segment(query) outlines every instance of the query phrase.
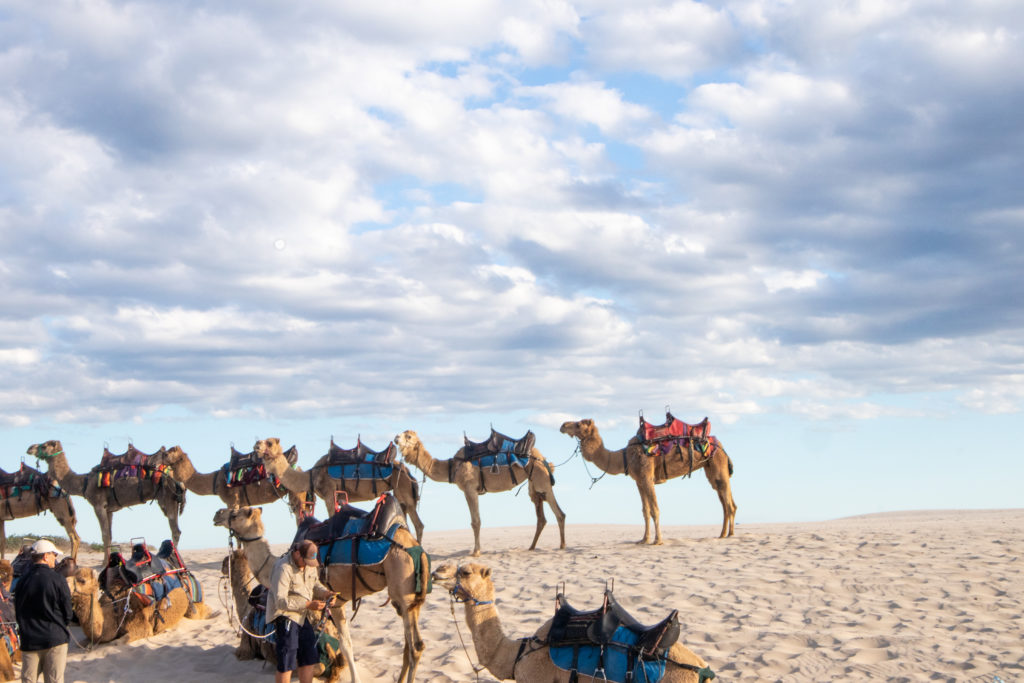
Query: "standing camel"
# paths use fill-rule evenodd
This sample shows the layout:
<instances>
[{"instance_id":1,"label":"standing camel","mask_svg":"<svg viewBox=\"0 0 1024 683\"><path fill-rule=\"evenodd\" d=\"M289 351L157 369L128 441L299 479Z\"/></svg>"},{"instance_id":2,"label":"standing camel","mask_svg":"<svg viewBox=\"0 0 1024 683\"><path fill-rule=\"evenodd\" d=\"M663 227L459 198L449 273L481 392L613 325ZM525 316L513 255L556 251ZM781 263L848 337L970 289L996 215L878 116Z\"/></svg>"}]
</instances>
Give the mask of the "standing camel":
<instances>
[{"instance_id":1,"label":"standing camel","mask_svg":"<svg viewBox=\"0 0 1024 683\"><path fill-rule=\"evenodd\" d=\"M392 546L381 563L374 565L359 565L332 563L323 567L321 576L324 584L343 600L330 608L339 626L339 639L341 650L351 669L351 683L359 683L355 665L350 630L344 615L344 604L386 589L391 603L403 621L404 645L402 668L397 681L404 683L412 683L424 648L419 628L419 614L424 603L429 583L428 562L422 562L417 575L417 564L407 550L418 545L407 529L401 525L393 535ZM238 509L224 508L215 513L214 524L228 528L240 541L256 577L264 586L269 586L274 564L279 558L273 554L265 537L260 508L243 507Z\"/></svg>"},{"instance_id":2,"label":"standing camel","mask_svg":"<svg viewBox=\"0 0 1024 683\"><path fill-rule=\"evenodd\" d=\"M495 603L496 592L490 570L487 566L475 563L458 566L450 563L442 566L434 573L434 578L448 589L456 601L464 603L465 619L471 632L478 660L497 680L510 680L551 683L568 683L575 680L581 683L596 683L605 679L582 675L575 677L571 672L557 667L551 660L548 638L553 618L543 624L532 637L510 638L504 633ZM707 667L707 662L677 641L667 652L665 674L660 678L661 683L701 683L715 676Z\"/></svg>"},{"instance_id":3,"label":"standing camel","mask_svg":"<svg viewBox=\"0 0 1024 683\"><path fill-rule=\"evenodd\" d=\"M364 478L360 479L340 479L330 475L328 463L330 453L323 455L307 473L292 467L282 453L279 438L264 439L265 448L256 450L257 456L262 459L268 473L278 477L285 488L295 494L307 495L310 490L325 501L329 514L333 514L336 491L345 491L350 502L373 500L386 491L392 491L401 508L414 526L417 540L421 541L424 526L418 514L419 486L403 463L394 463L389 477L385 479Z\"/></svg>"},{"instance_id":4,"label":"standing camel","mask_svg":"<svg viewBox=\"0 0 1024 683\"><path fill-rule=\"evenodd\" d=\"M405 460L422 471L426 477L436 481L456 484L465 496L471 517L471 524L474 534L474 545L473 556L479 556L481 551L480 538L481 521L479 511L479 496L487 492L501 492L510 490L524 481L528 481L529 495L535 506L537 520L535 533L530 549L535 549L541 533L546 524L543 506L545 502L549 505L558 523L560 535L560 550L565 548L565 514L559 506L553 492L554 480L553 474L554 468L537 449L533 448L529 456L529 463L525 469L517 462L511 465L494 468L477 466L463 457L466 448L460 449L451 460L435 460L425 448L415 431L408 430L394 438Z\"/></svg>"},{"instance_id":5,"label":"standing camel","mask_svg":"<svg viewBox=\"0 0 1024 683\"><path fill-rule=\"evenodd\" d=\"M30 446L26 453L46 462L49 474L70 494L84 497L93 507L100 526L104 551L104 563L108 559L112 537L112 525L113 513L124 508L155 500L168 521L173 543L177 548L180 537L178 519L185 506L185 488L167 472L163 472L159 478L153 476L113 478L108 486L101 486L99 481L102 465L95 466L88 474L78 474L71 470L60 440L51 440L44 443Z\"/></svg>"},{"instance_id":6,"label":"standing camel","mask_svg":"<svg viewBox=\"0 0 1024 683\"><path fill-rule=\"evenodd\" d=\"M71 546L70 556L75 559L81 542L76 529L77 520L75 511L68 492L64 490L47 474L42 473L22 463L18 472L8 473L0 469L0 558L5 557L6 543L5 521L35 516L46 511L50 511L68 534Z\"/></svg>"},{"instance_id":7,"label":"standing camel","mask_svg":"<svg viewBox=\"0 0 1024 683\"><path fill-rule=\"evenodd\" d=\"M229 486L226 471L223 467L209 473L198 473L188 455L177 445L165 452L167 461L174 471L175 477L190 491L199 495L216 495L229 507L260 505L273 502L287 496L289 508L296 517L297 521L301 521L306 495L305 491L291 492L268 476L258 478L248 483L240 483Z\"/></svg>"},{"instance_id":8,"label":"standing camel","mask_svg":"<svg viewBox=\"0 0 1024 683\"><path fill-rule=\"evenodd\" d=\"M708 480L717 493L723 509L724 520L720 538L733 535L737 507L732 496L730 480L733 470L732 462L723 448L715 448L710 458L702 457L692 460L678 448L665 455L650 456L644 453L638 439L632 438L626 448L611 452L606 448L595 424L590 418L575 422L564 422L559 431L579 440L580 452L584 459L594 464L603 471L610 474L627 474L635 480L641 498L644 523L644 534L638 544L647 544L650 538L650 523L652 519L655 533L654 545L662 544L659 509L654 486L670 479L688 475L692 471L703 469Z\"/></svg>"}]
</instances>

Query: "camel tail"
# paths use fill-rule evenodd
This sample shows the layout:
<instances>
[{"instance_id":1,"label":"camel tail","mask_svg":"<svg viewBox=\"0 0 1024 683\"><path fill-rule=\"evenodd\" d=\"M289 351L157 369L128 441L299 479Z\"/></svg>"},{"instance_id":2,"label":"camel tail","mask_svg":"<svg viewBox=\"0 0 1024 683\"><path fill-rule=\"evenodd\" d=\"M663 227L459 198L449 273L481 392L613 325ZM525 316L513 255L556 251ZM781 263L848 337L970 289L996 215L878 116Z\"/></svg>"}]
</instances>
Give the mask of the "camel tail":
<instances>
[{"instance_id":1,"label":"camel tail","mask_svg":"<svg viewBox=\"0 0 1024 683\"><path fill-rule=\"evenodd\" d=\"M731 478L732 477L734 473L734 468L733 463L727 454L728 467L728 471Z\"/></svg>"},{"instance_id":2,"label":"camel tail","mask_svg":"<svg viewBox=\"0 0 1024 683\"><path fill-rule=\"evenodd\" d=\"M544 460L544 465L548 472L551 485L554 486L555 484L554 470L554 466L550 463Z\"/></svg>"}]
</instances>

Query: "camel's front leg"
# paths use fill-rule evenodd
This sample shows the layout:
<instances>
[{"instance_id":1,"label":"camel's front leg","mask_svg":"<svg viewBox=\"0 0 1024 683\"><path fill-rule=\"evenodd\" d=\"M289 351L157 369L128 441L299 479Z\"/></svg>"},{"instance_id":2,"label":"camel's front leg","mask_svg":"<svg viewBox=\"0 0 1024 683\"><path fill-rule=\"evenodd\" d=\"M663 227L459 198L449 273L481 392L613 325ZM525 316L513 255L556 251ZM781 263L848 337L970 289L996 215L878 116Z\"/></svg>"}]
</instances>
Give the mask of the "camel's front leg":
<instances>
[{"instance_id":1,"label":"camel's front leg","mask_svg":"<svg viewBox=\"0 0 1024 683\"><path fill-rule=\"evenodd\" d=\"M106 566L109 559L112 536L112 520L113 512L108 509L104 506L95 508L96 516L101 528L101 538L104 548L104 567Z\"/></svg>"},{"instance_id":2,"label":"camel's front leg","mask_svg":"<svg viewBox=\"0 0 1024 683\"><path fill-rule=\"evenodd\" d=\"M178 523L179 511L183 504L178 502L177 497L172 485L169 489L165 484L164 489L165 494L160 496L160 506L167 518L173 544L178 547L181 531ZM184 490L181 495L184 496Z\"/></svg>"},{"instance_id":3,"label":"camel's front leg","mask_svg":"<svg viewBox=\"0 0 1024 683\"><path fill-rule=\"evenodd\" d=\"M479 497L474 487L468 485L464 492L471 518L471 525L474 535L474 549L471 556L478 557L481 551L480 538L481 521L479 510Z\"/></svg>"},{"instance_id":4,"label":"camel's front leg","mask_svg":"<svg viewBox=\"0 0 1024 683\"><path fill-rule=\"evenodd\" d=\"M342 603L336 605L332 605L330 609L339 631L338 635L340 651L348 665L350 672L350 683L361 683L356 666L349 624L344 613L344 604Z\"/></svg>"},{"instance_id":5,"label":"camel's front leg","mask_svg":"<svg viewBox=\"0 0 1024 683\"><path fill-rule=\"evenodd\" d=\"M662 545L662 540L660 530L660 523L659 510L655 493L653 479L648 480L642 481L638 480L637 483L641 498L644 518L644 535L639 543L643 544L648 542L649 538L649 522L653 522L655 537L653 543L655 545Z\"/></svg>"}]
</instances>

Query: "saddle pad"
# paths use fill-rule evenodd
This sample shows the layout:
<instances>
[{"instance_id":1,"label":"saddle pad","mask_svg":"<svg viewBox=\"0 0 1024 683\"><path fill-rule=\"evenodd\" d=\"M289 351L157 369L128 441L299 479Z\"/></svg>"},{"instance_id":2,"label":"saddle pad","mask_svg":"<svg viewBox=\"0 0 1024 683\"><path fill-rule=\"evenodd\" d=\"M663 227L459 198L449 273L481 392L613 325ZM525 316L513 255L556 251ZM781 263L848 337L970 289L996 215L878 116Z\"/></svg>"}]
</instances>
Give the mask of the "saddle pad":
<instances>
[{"instance_id":1,"label":"saddle pad","mask_svg":"<svg viewBox=\"0 0 1024 683\"><path fill-rule=\"evenodd\" d=\"M229 462L222 466L225 477L226 486L229 488L237 486L245 486L257 483L268 478L268 474L263 464L244 467L236 469L231 469Z\"/></svg>"},{"instance_id":2,"label":"saddle pad","mask_svg":"<svg viewBox=\"0 0 1024 683\"><path fill-rule=\"evenodd\" d=\"M343 564L372 565L382 563L393 544L392 540L397 530L402 526L398 523L394 523L382 538L370 540L363 538L340 538L329 542L319 547L318 554L321 565Z\"/></svg>"},{"instance_id":3,"label":"saddle pad","mask_svg":"<svg viewBox=\"0 0 1024 683\"><path fill-rule=\"evenodd\" d=\"M515 445L506 441L505 448L494 455L484 455L474 459L471 461L473 465L481 468L494 467L510 466L514 463L519 465L525 468L529 463L529 456L513 452L511 446Z\"/></svg>"},{"instance_id":4,"label":"saddle pad","mask_svg":"<svg viewBox=\"0 0 1024 683\"><path fill-rule=\"evenodd\" d=\"M629 665L629 651L635 648L639 636L626 627L620 626L614 633L611 640L604 649L603 656L604 675L607 681L615 683L625 683ZM580 676L597 676L599 680L604 680L597 672L602 659L602 647L595 645L584 645L580 646L549 647L549 657L557 667L566 671L573 671L574 651L578 648L578 655L576 659L576 670ZM632 669L632 681L655 683L661 680L665 673L666 665L664 658L648 659L637 657Z\"/></svg>"},{"instance_id":5,"label":"saddle pad","mask_svg":"<svg viewBox=\"0 0 1024 683\"><path fill-rule=\"evenodd\" d=\"M376 451L368 447L359 440L355 448L349 449L343 449L337 446L332 439L327 456L327 464L332 465L342 465L362 463L375 463L381 466L390 466L394 462L396 451L396 445L391 441L382 451Z\"/></svg>"},{"instance_id":6,"label":"saddle pad","mask_svg":"<svg viewBox=\"0 0 1024 683\"><path fill-rule=\"evenodd\" d=\"M689 446L692 445L696 457L702 460L712 457L721 444L715 435L698 440L684 437L643 444L643 451L650 456L668 455L677 447L685 454L688 450Z\"/></svg>"},{"instance_id":7,"label":"saddle pad","mask_svg":"<svg viewBox=\"0 0 1024 683\"><path fill-rule=\"evenodd\" d=\"M393 465L384 466L374 463L360 463L353 464L327 465L327 471L329 476L334 479L345 480L354 479L358 480L383 479L387 479L391 477L394 467Z\"/></svg>"}]
</instances>

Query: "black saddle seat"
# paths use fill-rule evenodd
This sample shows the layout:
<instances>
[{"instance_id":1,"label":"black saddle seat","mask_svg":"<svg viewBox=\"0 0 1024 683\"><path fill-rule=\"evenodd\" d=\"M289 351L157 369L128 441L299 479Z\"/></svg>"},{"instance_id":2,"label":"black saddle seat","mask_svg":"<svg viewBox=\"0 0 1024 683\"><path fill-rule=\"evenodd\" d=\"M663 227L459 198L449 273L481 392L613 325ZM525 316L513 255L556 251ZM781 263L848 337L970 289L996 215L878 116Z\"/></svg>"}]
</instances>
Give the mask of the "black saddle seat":
<instances>
[{"instance_id":1,"label":"black saddle seat","mask_svg":"<svg viewBox=\"0 0 1024 683\"><path fill-rule=\"evenodd\" d=\"M463 460L474 460L500 452L505 448L505 443L511 443L511 452L519 456L526 457L531 455L535 441L535 435L529 429L524 436L518 439L514 439L498 432L492 428L490 437L482 442L473 442L464 436Z\"/></svg>"},{"instance_id":2,"label":"black saddle seat","mask_svg":"<svg viewBox=\"0 0 1024 683\"><path fill-rule=\"evenodd\" d=\"M294 545L303 540L313 540L318 546L337 539L349 537L372 538L383 537L394 522L404 520L404 515L396 498L389 492L378 498L373 510L367 511L345 504L328 520L321 522L311 517L307 517L300 523L293 541Z\"/></svg>"},{"instance_id":3,"label":"black saddle seat","mask_svg":"<svg viewBox=\"0 0 1024 683\"><path fill-rule=\"evenodd\" d=\"M254 451L247 453L242 453L238 451L232 445L230 458L227 466L229 472L234 472L242 469L261 466L263 463L259 458ZM298 455L297 446L293 445L292 447L282 453L289 465L294 466L297 462Z\"/></svg>"},{"instance_id":4,"label":"black saddle seat","mask_svg":"<svg viewBox=\"0 0 1024 683\"><path fill-rule=\"evenodd\" d=\"M579 645L608 645L617 628L624 626L638 636L636 647L644 657L663 657L680 636L678 610L673 610L663 621L650 626L641 624L616 602L611 591L606 590L604 606L596 610L588 611L578 610L569 605L563 593L556 596L557 607L548 636L549 645L553 647Z\"/></svg>"},{"instance_id":5,"label":"black saddle seat","mask_svg":"<svg viewBox=\"0 0 1024 683\"><path fill-rule=\"evenodd\" d=\"M327 455L327 465L338 465L372 463L386 467L392 465L396 454L396 445L391 441L384 450L376 451L364 445L358 437L356 447L351 449L344 449L337 446L332 438Z\"/></svg>"}]
</instances>

